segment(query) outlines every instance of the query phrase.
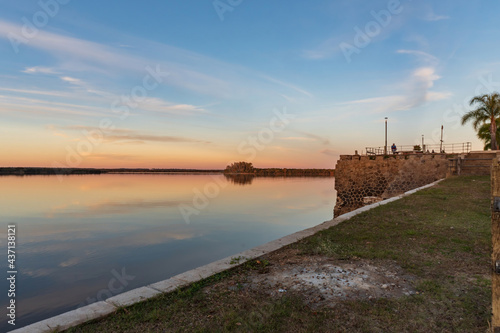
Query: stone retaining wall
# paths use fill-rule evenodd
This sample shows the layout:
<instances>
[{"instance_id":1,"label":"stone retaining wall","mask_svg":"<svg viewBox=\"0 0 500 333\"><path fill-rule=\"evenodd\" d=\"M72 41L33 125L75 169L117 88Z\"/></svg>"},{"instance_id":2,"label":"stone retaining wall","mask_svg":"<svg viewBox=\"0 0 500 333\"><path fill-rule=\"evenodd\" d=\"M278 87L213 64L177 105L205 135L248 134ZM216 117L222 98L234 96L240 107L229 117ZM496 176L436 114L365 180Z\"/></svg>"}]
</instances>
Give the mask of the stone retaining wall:
<instances>
[{"instance_id":1,"label":"stone retaining wall","mask_svg":"<svg viewBox=\"0 0 500 333\"><path fill-rule=\"evenodd\" d=\"M408 155L367 156L353 155L341 155L335 169L335 188L337 192L337 201L334 210L334 216L338 216L363 206L367 204L399 195L405 192L446 177L448 166L448 157L444 154L413 154Z\"/></svg>"}]
</instances>

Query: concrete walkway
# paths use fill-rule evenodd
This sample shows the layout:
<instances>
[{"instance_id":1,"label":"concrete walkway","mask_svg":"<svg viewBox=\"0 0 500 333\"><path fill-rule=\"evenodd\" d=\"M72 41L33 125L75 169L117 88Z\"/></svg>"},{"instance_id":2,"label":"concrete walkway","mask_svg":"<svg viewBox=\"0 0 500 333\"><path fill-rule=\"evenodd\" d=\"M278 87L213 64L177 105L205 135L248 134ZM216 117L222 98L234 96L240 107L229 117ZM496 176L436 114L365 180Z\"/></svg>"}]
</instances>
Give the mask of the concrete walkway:
<instances>
[{"instance_id":1,"label":"concrete walkway","mask_svg":"<svg viewBox=\"0 0 500 333\"><path fill-rule=\"evenodd\" d=\"M103 317L117 311L119 307L125 307L155 297L162 293L168 293L229 269L240 265L248 261L277 250L323 230L330 228L361 213L382 205L392 202L426 188L432 187L443 179L407 192L401 195L376 203L368 205L311 228L303 230L249 250L231 256L183 273L168 279L123 293L99 302L91 304L33 324L10 332L15 333L33 333L37 332L48 333L57 329L64 330L94 319ZM243 258L236 263L231 264L233 258Z\"/></svg>"}]
</instances>

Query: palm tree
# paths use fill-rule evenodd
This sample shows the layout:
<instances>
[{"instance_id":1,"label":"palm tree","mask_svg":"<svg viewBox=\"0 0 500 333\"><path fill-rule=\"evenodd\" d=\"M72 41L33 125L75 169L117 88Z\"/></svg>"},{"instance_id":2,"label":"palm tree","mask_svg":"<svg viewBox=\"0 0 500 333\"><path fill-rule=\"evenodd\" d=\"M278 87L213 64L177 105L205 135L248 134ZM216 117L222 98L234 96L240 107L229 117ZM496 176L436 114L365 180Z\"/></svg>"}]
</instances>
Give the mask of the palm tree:
<instances>
[{"instance_id":1,"label":"palm tree","mask_svg":"<svg viewBox=\"0 0 500 333\"><path fill-rule=\"evenodd\" d=\"M482 140L485 142L484 149L485 150L491 149L491 143L490 124L488 123L484 123L486 124L481 125L477 132L477 137ZM497 147L500 147L500 117L496 122L497 129L496 136L497 143Z\"/></svg>"},{"instance_id":2,"label":"palm tree","mask_svg":"<svg viewBox=\"0 0 500 333\"><path fill-rule=\"evenodd\" d=\"M489 129L491 141L491 150L497 150L498 146L496 137L497 127L497 119L500 118L500 95L495 92L493 93L473 97L470 101L471 106L477 103L477 108L464 114L461 120L463 125L470 120L473 121L472 125L475 130L478 131L481 125L487 124L489 121Z\"/></svg>"}]
</instances>

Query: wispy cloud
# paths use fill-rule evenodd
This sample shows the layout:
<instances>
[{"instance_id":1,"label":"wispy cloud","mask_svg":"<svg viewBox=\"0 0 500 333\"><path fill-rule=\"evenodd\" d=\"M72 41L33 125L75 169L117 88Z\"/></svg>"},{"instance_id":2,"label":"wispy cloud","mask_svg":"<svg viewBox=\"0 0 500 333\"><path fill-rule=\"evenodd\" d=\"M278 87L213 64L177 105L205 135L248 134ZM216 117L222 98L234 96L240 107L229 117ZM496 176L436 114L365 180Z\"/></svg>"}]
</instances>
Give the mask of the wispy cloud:
<instances>
[{"instance_id":1,"label":"wispy cloud","mask_svg":"<svg viewBox=\"0 0 500 333\"><path fill-rule=\"evenodd\" d=\"M56 126L52 125L47 125L46 128L51 131L54 136L65 137L63 138L68 138L70 137L66 134L58 130Z\"/></svg>"},{"instance_id":2,"label":"wispy cloud","mask_svg":"<svg viewBox=\"0 0 500 333\"><path fill-rule=\"evenodd\" d=\"M67 76L59 77L62 78L60 79L71 84L77 85L81 85L83 84L82 80L75 78Z\"/></svg>"},{"instance_id":3,"label":"wispy cloud","mask_svg":"<svg viewBox=\"0 0 500 333\"><path fill-rule=\"evenodd\" d=\"M431 54L418 50L411 50L402 49L395 51L399 54L406 54L414 56L422 66L415 69L407 80L397 85L403 90L403 94L394 95L364 99L346 102L351 105L360 104L366 105L375 113L389 112L410 110L427 102L440 100L448 98L452 95L450 92L444 92L432 91L435 82L441 78L436 72L436 68L439 63L439 59Z\"/></svg>"},{"instance_id":4,"label":"wispy cloud","mask_svg":"<svg viewBox=\"0 0 500 333\"><path fill-rule=\"evenodd\" d=\"M307 59L315 60L319 60L329 58L337 53L341 52L339 45L343 40L348 40L347 36L343 39L336 37L330 38L324 41L319 45L315 48L302 51L302 56Z\"/></svg>"},{"instance_id":5,"label":"wispy cloud","mask_svg":"<svg viewBox=\"0 0 500 333\"><path fill-rule=\"evenodd\" d=\"M35 47L59 56L66 56L70 55L91 60L98 63L116 66L123 68L128 60L130 66L134 66L138 64L135 58L114 53L111 48L103 46L97 43L86 41L71 37L56 34L40 30L35 38L29 39L27 46ZM0 37L10 40L12 32L21 35L22 27L19 25L0 20Z\"/></svg>"},{"instance_id":6,"label":"wispy cloud","mask_svg":"<svg viewBox=\"0 0 500 333\"><path fill-rule=\"evenodd\" d=\"M148 56L140 56L132 52L129 48L115 47L46 31L40 30L35 38L30 39L28 43L20 47L30 47L45 51L61 61L58 68L49 71L45 68L46 73L55 73L60 71L73 72L84 72L93 71L100 74L113 75L122 75L127 74L144 75L146 66L154 67L159 64L163 71L171 73L163 84L176 86L199 94L232 99L255 94L270 94L270 89L262 86L263 82L284 87L291 91L311 97L311 93L290 83L274 78L244 67L227 63L193 52L168 45L144 40L134 40L134 45L141 45L150 51ZM20 25L0 20L0 38L8 40L11 33L20 33L22 29ZM33 72L42 72L43 68L33 68ZM161 54L162 58L156 58L152 54Z\"/></svg>"},{"instance_id":7,"label":"wispy cloud","mask_svg":"<svg viewBox=\"0 0 500 333\"><path fill-rule=\"evenodd\" d=\"M5 91L19 93L31 95L42 95L49 96L68 97L75 97L65 92L57 91L38 90L20 89L19 89L0 87L0 91Z\"/></svg>"},{"instance_id":8,"label":"wispy cloud","mask_svg":"<svg viewBox=\"0 0 500 333\"><path fill-rule=\"evenodd\" d=\"M444 99L450 97L452 93L446 92L436 92L429 90L434 86L434 82L440 78L436 73L434 67L420 67L415 70L407 81L400 84L405 92L405 94L379 97L363 99L340 103L340 105L363 105L373 113L386 113L409 110L430 101L434 101Z\"/></svg>"},{"instance_id":9,"label":"wispy cloud","mask_svg":"<svg viewBox=\"0 0 500 333\"><path fill-rule=\"evenodd\" d=\"M103 97L102 101L106 101L108 104L110 100L117 100L118 96L112 93L107 92L101 89L96 88L91 84L79 78L68 76L60 76L59 78L64 82L69 84L73 90L81 94L83 92L87 93L86 96L93 98L95 101L95 96Z\"/></svg>"},{"instance_id":10,"label":"wispy cloud","mask_svg":"<svg viewBox=\"0 0 500 333\"><path fill-rule=\"evenodd\" d=\"M433 12L431 12L427 14L423 19L427 21L437 21L446 20L450 19L450 17L445 15L438 15Z\"/></svg>"},{"instance_id":11,"label":"wispy cloud","mask_svg":"<svg viewBox=\"0 0 500 333\"><path fill-rule=\"evenodd\" d=\"M319 152L323 154L330 156L337 157L341 154L338 151L330 149L324 149Z\"/></svg>"},{"instance_id":12,"label":"wispy cloud","mask_svg":"<svg viewBox=\"0 0 500 333\"><path fill-rule=\"evenodd\" d=\"M370 98L362 99L339 103L339 105L364 105L363 107L370 110L372 114L373 113L391 112L396 111L407 110L412 106L407 102L407 98L404 96L395 95L391 96L387 96Z\"/></svg>"},{"instance_id":13,"label":"wispy cloud","mask_svg":"<svg viewBox=\"0 0 500 333\"><path fill-rule=\"evenodd\" d=\"M126 161L137 160L139 156L127 154L119 154L111 153L107 154L103 153L99 154L97 153L93 153L91 154L86 156L87 159L106 160L107 161L111 160Z\"/></svg>"},{"instance_id":14,"label":"wispy cloud","mask_svg":"<svg viewBox=\"0 0 500 333\"><path fill-rule=\"evenodd\" d=\"M138 142L145 141L153 142L172 143L211 143L209 142L191 138L183 137L172 136L158 135L148 135L139 133L135 133L131 131L132 132L128 134L116 135L105 135L106 140L111 142L118 141Z\"/></svg>"},{"instance_id":15,"label":"wispy cloud","mask_svg":"<svg viewBox=\"0 0 500 333\"><path fill-rule=\"evenodd\" d=\"M428 93L427 91L426 100L429 101L436 101L446 99L451 97L454 95L450 92L437 92L429 91Z\"/></svg>"},{"instance_id":16,"label":"wispy cloud","mask_svg":"<svg viewBox=\"0 0 500 333\"><path fill-rule=\"evenodd\" d=\"M402 49L395 51L399 54L407 54L415 56L420 60L426 62L436 65L439 61L439 59L432 55L428 53L422 51L416 50L409 50Z\"/></svg>"},{"instance_id":17,"label":"wispy cloud","mask_svg":"<svg viewBox=\"0 0 500 333\"><path fill-rule=\"evenodd\" d=\"M108 115L108 110L104 108L60 102L53 102L45 100L25 97L15 96L0 95L0 113L15 113L20 112L28 114L58 117L62 114L70 115L87 116L93 117L100 116L100 117Z\"/></svg>"},{"instance_id":18,"label":"wispy cloud","mask_svg":"<svg viewBox=\"0 0 500 333\"><path fill-rule=\"evenodd\" d=\"M282 137L281 140L294 141L315 141L315 139L306 137Z\"/></svg>"},{"instance_id":19,"label":"wispy cloud","mask_svg":"<svg viewBox=\"0 0 500 333\"><path fill-rule=\"evenodd\" d=\"M203 113L207 113L207 111L201 107L187 104L173 104L159 98L148 98L143 102L139 104L139 108L143 110L155 112L174 114L181 115L189 115Z\"/></svg>"},{"instance_id":20,"label":"wispy cloud","mask_svg":"<svg viewBox=\"0 0 500 333\"><path fill-rule=\"evenodd\" d=\"M52 68L40 66L36 66L34 67L27 67L22 71L23 73L32 74L42 73L43 74L60 74L59 72Z\"/></svg>"},{"instance_id":21,"label":"wispy cloud","mask_svg":"<svg viewBox=\"0 0 500 333\"><path fill-rule=\"evenodd\" d=\"M315 46L302 51L301 54L303 58L314 60L328 59L342 52L341 44L349 44L353 48L357 48L360 52L369 46L366 45L358 46L360 44L356 42L359 30L364 31L369 24L377 24L379 28L377 33L368 37L369 38L368 45L382 41L390 37L392 33L398 31L405 22L402 13L391 15L388 24L380 25L379 18L373 17L376 7L372 13L370 18L366 20L366 16L360 16L360 13L352 13L357 17L352 17L348 24L344 26L340 26L329 36ZM358 22L358 25L351 25L351 22ZM402 12L410 13L408 9ZM406 5L402 8L409 8Z\"/></svg>"},{"instance_id":22,"label":"wispy cloud","mask_svg":"<svg viewBox=\"0 0 500 333\"><path fill-rule=\"evenodd\" d=\"M64 76L59 78L70 85L70 91L19 89L0 87L0 91L15 93L11 95L0 95L0 109L4 111L14 111L33 114L46 115L72 114L86 116L103 116L110 113L110 107L114 101L122 101L122 96L102 90L99 90L81 79L68 76ZM205 109L199 106L187 104L176 104L157 97L148 97L143 100L138 102L134 110L137 112L151 112L165 114L185 115L185 116L209 113ZM71 103L64 102L71 99ZM103 106L93 106L97 104Z\"/></svg>"},{"instance_id":23,"label":"wispy cloud","mask_svg":"<svg viewBox=\"0 0 500 333\"><path fill-rule=\"evenodd\" d=\"M283 86L287 87L295 91L307 96L307 97L312 98L314 97L313 94L301 88L289 83L276 79L266 75L261 75L263 78L271 82L276 83Z\"/></svg>"},{"instance_id":24,"label":"wispy cloud","mask_svg":"<svg viewBox=\"0 0 500 333\"><path fill-rule=\"evenodd\" d=\"M85 130L88 131L96 131L103 134L103 140L109 143L132 144L142 144L146 142L175 143L197 143L208 144L211 142L194 138L175 136L146 134L130 129L108 129L104 130L99 128L86 126L66 126L64 127L55 127L61 130L77 131L80 132Z\"/></svg>"},{"instance_id":25,"label":"wispy cloud","mask_svg":"<svg viewBox=\"0 0 500 333\"><path fill-rule=\"evenodd\" d=\"M318 141L323 144L326 145L330 144L330 140L328 138L314 134L303 131L296 131L299 133L305 136L314 140Z\"/></svg>"}]
</instances>

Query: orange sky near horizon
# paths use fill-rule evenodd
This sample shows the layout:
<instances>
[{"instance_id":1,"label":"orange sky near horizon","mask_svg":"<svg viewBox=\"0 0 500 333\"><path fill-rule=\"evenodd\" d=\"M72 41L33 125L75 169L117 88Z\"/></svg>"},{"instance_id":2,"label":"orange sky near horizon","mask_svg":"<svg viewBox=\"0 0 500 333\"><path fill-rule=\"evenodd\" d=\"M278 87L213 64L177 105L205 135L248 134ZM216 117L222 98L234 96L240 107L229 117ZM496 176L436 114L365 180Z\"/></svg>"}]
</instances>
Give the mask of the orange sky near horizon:
<instances>
[{"instance_id":1,"label":"orange sky near horizon","mask_svg":"<svg viewBox=\"0 0 500 333\"><path fill-rule=\"evenodd\" d=\"M194 169L223 169L233 162L239 161L245 159L232 159L228 156L221 156L221 158L213 157L206 153L204 157L202 152L194 152L193 155L197 155L202 159L198 160L187 158L167 158L161 159L154 156L145 156L142 159L134 161L126 161L110 158L105 158L98 156L82 156L82 163L71 165L67 163L60 163L65 160L65 156L58 156L51 154L46 154L39 151L27 156L20 156L8 159L0 158L0 167L65 167L88 168L161 168ZM252 162L255 167L264 168L318 168L333 169L336 163L337 159L332 157L327 164L322 161L305 163L300 161L288 160L283 160L279 161L274 158L264 159L266 158L258 159Z\"/></svg>"},{"instance_id":2,"label":"orange sky near horizon","mask_svg":"<svg viewBox=\"0 0 500 333\"><path fill-rule=\"evenodd\" d=\"M234 145L224 142L216 136L205 142L120 142L108 141L105 134L101 140L93 140L78 133L56 131L48 127L24 126L15 129L11 127L0 133L0 140L4 143L0 160L0 167L62 167L97 168L168 168L203 169L222 169L232 162L239 161L251 162L257 167L266 168L270 167L291 168L334 168L337 159L336 152L325 148L323 144L308 138L292 137L286 134L277 133L269 143L264 143L258 140L254 142L247 138L251 137L258 138L258 134L244 136Z\"/></svg>"},{"instance_id":3,"label":"orange sky near horizon","mask_svg":"<svg viewBox=\"0 0 500 333\"><path fill-rule=\"evenodd\" d=\"M355 149L362 154L364 139L336 141L335 146L344 147L342 151L330 149L331 146L306 137L292 137L286 134L276 134L273 141L267 144L251 144L245 136L235 144L221 143L220 138L213 138L208 142L108 142L104 139L96 144L81 135L54 131L46 128L28 126L15 129L9 128L0 133L0 140L4 142L0 159L0 167L65 167L88 168L168 168L191 169L224 169L228 164L238 161L252 162L255 167L266 168L324 168L333 169L340 154L353 154ZM473 144L473 150L481 150L483 144L477 140Z\"/></svg>"}]
</instances>

